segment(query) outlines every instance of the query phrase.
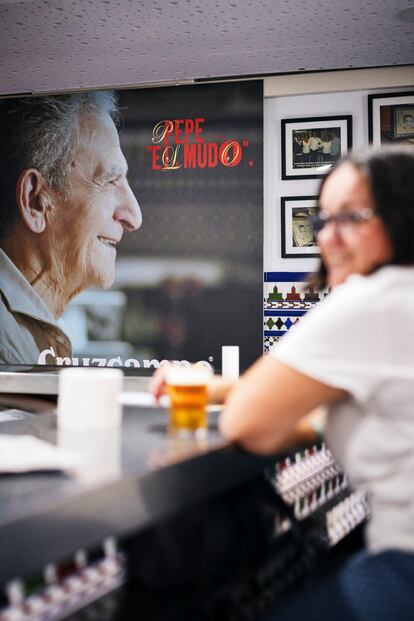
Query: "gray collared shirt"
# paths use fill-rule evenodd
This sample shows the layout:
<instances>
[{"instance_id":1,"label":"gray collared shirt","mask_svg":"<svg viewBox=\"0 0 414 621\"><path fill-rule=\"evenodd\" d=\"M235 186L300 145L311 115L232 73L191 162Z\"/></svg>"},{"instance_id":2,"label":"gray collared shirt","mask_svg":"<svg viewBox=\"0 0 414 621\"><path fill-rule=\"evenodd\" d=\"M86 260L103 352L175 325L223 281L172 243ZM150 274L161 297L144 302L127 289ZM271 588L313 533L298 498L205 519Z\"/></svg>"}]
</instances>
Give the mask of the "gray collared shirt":
<instances>
[{"instance_id":1,"label":"gray collared shirt","mask_svg":"<svg viewBox=\"0 0 414 621\"><path fill-rule=\"evenodd\" d=\"M38 364L40 354L46 350L52 350L54 354L50 353L45 362L55 363L53 356L71 357L72 348L70 340L62 329L61 322L55 319L47 306L23 275L5 253L0 248L0 363L11 364Z\"/></svg>"}]
</instances>

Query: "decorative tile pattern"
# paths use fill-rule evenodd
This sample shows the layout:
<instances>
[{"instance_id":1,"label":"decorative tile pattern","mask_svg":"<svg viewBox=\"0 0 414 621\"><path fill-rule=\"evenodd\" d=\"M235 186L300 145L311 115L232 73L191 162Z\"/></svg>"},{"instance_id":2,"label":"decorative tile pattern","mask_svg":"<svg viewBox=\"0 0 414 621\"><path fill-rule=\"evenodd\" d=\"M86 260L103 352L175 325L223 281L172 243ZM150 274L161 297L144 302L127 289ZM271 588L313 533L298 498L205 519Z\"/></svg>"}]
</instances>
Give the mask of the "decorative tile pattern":
<instances>
[{"instance_id":1,"label":"decorative tile pattern","mask_svg":"<svg viewBox=\"0 0 414 621\"><path fill-rule=\"evenodd\" d=\"M281 337L274 336L268 337L270 336L264 336L263 351L264 355L270 352L274 347Z\"/></svg>"},{"instance_id":2,"label":"decorative tile pattern","mask_svg":"<svg viewBox=\"0 0 414 621\"><path fill-rule=\"evenodd\" d=\"M263 325L264 347L264 353L271 351L281 337L295 325L305 313L319 303L327 294L327 290L316 292L313 287L307 285L309 274L301 272L264 272L264 321Z\"/></svg>"}]
</instances>

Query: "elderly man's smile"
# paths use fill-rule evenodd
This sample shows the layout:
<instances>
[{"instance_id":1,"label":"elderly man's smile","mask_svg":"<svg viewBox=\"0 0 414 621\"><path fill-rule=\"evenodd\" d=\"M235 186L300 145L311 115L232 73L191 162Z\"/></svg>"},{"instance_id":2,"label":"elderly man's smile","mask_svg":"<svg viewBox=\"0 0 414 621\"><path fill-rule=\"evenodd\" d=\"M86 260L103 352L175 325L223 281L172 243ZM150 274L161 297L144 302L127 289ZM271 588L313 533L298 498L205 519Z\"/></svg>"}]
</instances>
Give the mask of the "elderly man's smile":
<instances>
[{"instance_id":1,"label":"elderly man's smile","mask_svg":"<svg viewBox=\"0 0 414 621\"><path fill-rule=\"evenodd\" d=\"M115 249L118 242L118 240L115 240L115 239L102 236L98 236L98 240L103 244L108 247Z\"/></svg>"}]
</instances>

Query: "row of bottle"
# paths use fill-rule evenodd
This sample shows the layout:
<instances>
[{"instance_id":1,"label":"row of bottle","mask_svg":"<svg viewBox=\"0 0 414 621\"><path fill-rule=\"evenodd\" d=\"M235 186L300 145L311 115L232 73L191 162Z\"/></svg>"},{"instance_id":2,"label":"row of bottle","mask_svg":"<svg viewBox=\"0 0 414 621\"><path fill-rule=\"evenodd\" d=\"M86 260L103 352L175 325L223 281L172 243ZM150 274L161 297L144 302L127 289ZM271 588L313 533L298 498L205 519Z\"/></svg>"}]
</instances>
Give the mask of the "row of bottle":
<instances>
[{"instance_id":1,"label":"row of bottle","mask_svg":"<svg viewBox=\"0 0 414 621\"><path fill-rule=\"evenodd\" d=\"M18 579L12 581L6 586L5 593L7 604L0 612L0 621L58 621L67 617L73 613L117 588L123 583L125 578L124 557L117 550L116 543L111 537L104 542L100 558L91 562L84 551L79 551L69 563L56 566L52 564L47 565L39 578L28 582Z\"/></svg>"},{"instance_id":2,"label":"row of bottle","mask_svg":"<svg viewBox=\"0 0 414 621\"><path fill-rule=\"evenodd\" d=\"M323 443L320 448L315 446L311 449L307 449L302 453L296 453L294 461L288 457L283 462L279 462L276 467L276 471L275 482L277 491L288 504L293 504L300 498L320 489L325 482L336 479L339 476L344 477L343 472L329 451Z\"/></svg>"},{"instance_id":3,"label":"row of bottle","mask_svg":"<svg viewBox=\"0 0 414 621\"><path fill-rule=\"evenodd\" d=\"M368 499L366 494L362 492L357 491L352 493L326 513L326 527L330 545L333 546L341 540L369 517L369 512Z\"/></svg>"}]
</instances>

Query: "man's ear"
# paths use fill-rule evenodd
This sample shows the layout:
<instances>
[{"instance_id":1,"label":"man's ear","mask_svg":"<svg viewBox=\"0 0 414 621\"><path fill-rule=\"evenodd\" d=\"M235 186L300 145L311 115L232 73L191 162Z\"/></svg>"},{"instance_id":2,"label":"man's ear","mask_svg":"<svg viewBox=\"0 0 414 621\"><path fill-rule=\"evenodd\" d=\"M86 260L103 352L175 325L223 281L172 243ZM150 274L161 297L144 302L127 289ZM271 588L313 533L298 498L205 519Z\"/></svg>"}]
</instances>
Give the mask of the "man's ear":
<instances>
[{"instance_id":1,"label":"man's ear","mask_svg":"<svg viewBox=\"0 0 414 621\"><path fill-rule=\"evenodd\" d=\"M42 174L37 169L26 169L20 175L16 187L16 198L19 211L25 225L33 232L39 234L45 231L47 221L47 212L50 207L50 203L47 190L48 186Z\"/></svg>"}]
</instances>

